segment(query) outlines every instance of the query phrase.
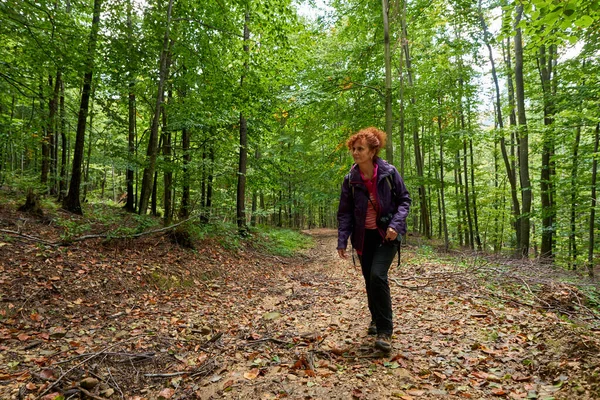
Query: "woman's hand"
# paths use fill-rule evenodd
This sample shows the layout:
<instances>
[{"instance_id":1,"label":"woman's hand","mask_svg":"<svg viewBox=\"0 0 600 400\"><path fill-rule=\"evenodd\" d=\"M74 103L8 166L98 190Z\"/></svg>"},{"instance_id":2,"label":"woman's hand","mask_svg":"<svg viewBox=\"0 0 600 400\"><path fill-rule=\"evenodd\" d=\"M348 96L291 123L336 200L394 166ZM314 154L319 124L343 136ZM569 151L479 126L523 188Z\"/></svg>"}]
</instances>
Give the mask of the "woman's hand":
<instances>
[{"instance_id":1,"label":"woman's hand","mask_svg":"<svg viewBox=\"0 0 600 400\"><path fill-rule=\"evenodd\" d=\"M389 227L388 226L386 233L385 240L391 241L395 241L398 235L398 234L393 228Z\"/></svg>"},{"instance_id":2,"label":"woman's hand","mask_svg":"<svg viewBox=\"0 0 600 400\"><path fill-rule=\"evenodd\" d=\"M337 249L339 257L343 259L347 259L346 249Z\"/></svg>"}]
</instances>

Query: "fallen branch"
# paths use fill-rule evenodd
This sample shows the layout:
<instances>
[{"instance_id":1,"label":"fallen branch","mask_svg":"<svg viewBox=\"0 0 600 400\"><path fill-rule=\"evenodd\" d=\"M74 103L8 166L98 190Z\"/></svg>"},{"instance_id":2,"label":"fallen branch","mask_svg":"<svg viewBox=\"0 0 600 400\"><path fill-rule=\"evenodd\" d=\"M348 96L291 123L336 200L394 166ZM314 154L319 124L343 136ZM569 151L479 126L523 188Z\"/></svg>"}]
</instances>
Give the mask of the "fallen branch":
<instances>
[{"instance_id":1,"label":"fallen branch","mask_svg":"<svg viewBox=\"0 0 600 400\"><path fill-rule=\"evenodd\" d=\"M249 341L247 341L246 346L248 346L260 343L268 342L272 342L277 344L286 345L294 345L295 343L282 340L274 338L268 337L269 338L265 338Z\"/></svg>"},{"instance_id":2,"label":"fallen branch","mask_svg":"<svg viewBox=\"0 0 600 400\"><path fill-rule=\"evenodd\" d=\"M38 242L46 245L55 247L62 246L67 246L73 243L80 242L91 239L130 239L152 234L169 231L193 219L201 217L198 215L186 219L177 223L164 227L139 233L120 236L114 236L110 234L94 234L86 235L70 239L63 239L59 241L52 242L38 237L23 234L19 232L4 229L0 229L0 232L8 234L31 241Z\"/></svg>"},{"instance_id":3,"label":"fallen branch","mask_svg":"<svg viewBox=\"0 0 600 400\"><path fill-rule=\"evenodd\" d=\"M56 246L55 242L46 241L46 240L37 237L26 235L22 233L17 231L13 231L4 229L0 229L0 232L8 234L28 240L37 242L42 243L47 245Z\"/></svg>"}]
</instances>

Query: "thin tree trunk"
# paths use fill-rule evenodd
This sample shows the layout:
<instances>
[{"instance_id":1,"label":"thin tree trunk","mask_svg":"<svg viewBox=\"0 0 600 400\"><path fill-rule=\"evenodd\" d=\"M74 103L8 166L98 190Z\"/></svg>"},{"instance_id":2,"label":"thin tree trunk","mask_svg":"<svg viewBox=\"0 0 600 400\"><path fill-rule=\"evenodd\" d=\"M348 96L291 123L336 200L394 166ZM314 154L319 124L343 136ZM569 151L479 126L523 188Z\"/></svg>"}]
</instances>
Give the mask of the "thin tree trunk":
<instances>
[{"instance_id":1,"label":"thin tree trunk","mask_svg":"<svg viewBox=\"0 0 600 400\"><path fill-rule=\"evenodd\" d=\"M532 201L532 191L529 173L529 159L528 155L529 147L529 142L525 107L524 84L523 65L523 56L522 33L521 29L518 25L521 19L523 11L523 5L517 5L517 17L514 25L516 32L514 39L515 43L515 75L516 93L519 140L519 164L521 188L521 195L522 211L520 217L521 239L521 254L524 258L528 256L530 244L530 217Z\"/></svg>"},{"instance_id":2,"label":"thin tree trunk","mask_svg":"<svg viewBox=\"0 0 600 400\"><path fill-rule=\"evenodd\" d=\"M48 166L48 170L50 185L49 183L50 194L56 195L57 191L57 182L56 178L57 162L57 153L56 144L58 143L57 136L58 129L57 118L61 83L61 75L60 70L57 70L54 85L52 97L49 104L48 136L49 155ZM52 85L52 79L48 82Z\"/></svg>"},{"instance_id":3,"label":"thin tree trunk","mask_svg":"<svg viewBox=\"0 0 600 400\"><path fill-rule=\"evenodd\" d=\"M393 151L392 128L393 117L392 110L392 87L391 64L390 46L389 27L389 0L382 0L383 21L384 29L384 52L385 74L385 129L387 137L386 148L386 158L389 163L393 165Z\"/></svg>"},{"instance_id":4,"label":"thin tree trunk","mask_svg":"<svg viewBox=\"0 0 600 400\"><path fill-rule=\"evenodd\" d=\"M431 230L429 224L425 186L423 182L424 173L424 169L419 136L417 114L413 113L412 127L411 127L413 134L413 143L415 155L415 163L420 183L418 189L420 204L420 217L422 225L422 232L427 238L431 238ZM408 39L406 21L402 19L402 28L404 40L402 45L406 61L407 77L409 87L414 87ZM414 93L411 98L411 103L414 109L416 106L416 99ZM404 7L406 7L406 2L404 2Z\"/></svg>"},{"instance_id":5,"label":"thin tree trunk","mask_svg":"<svg viewBox=\"0 0 600 400\"><path fill-rule=\"evenodd\" d=\"M158 133L161 111L164 95L164 88L168 73L168 65L167 61L169 56L170 30L173 0L169 0L166 25L160 57L159 78L153 119L151 126L149 139L146 156L147 160L147 165L144 169L142 181L142 186L140 195L139 210L140 215L146 214L150 197L154 190L154 180L156 161L159 147L157 144L159 135Z\"/></svg>"},{"instance_id":6,"label":"thin tree trunk","mask_svg":"<svg viewBox=\"0 0 600 400\"><path fill-rule=\"evenodd\" d=\"M469 137L469 146L470 162L471 170L470 168L471 178L471 195L473 211L474 233L475 244L477 245L477 250L482 252L482 246L479 229L477 198L475 187L475 169L474 165L473 144L473 140Z\"/></svg>"},{"instance_id":7,"label":"thin tree trunk","mask_svg":"<svg viewBox=\"0 0 600 400\"><path fill-rule=\"evenodd\" d=\"M569 248L570 263L573 270L577 268L577 259L578 255L576 239L576 218L577 192L578 186L577 182L578 168L578 153L581 135L581 126L579 125L576 130L576 135L573 146L571 176L571 188L570 221Z\"/></svg>"},{"instance_id":8,"label":"thin tree trunk","mask_svg":"<svg viewBox=\"0 0 600 400\"><path fill-rule=\"evenodd\" d=\"M182 130L182 139L183 177L181 205L179 215L180 219L185 219L189 217L190 213L190 183L191 179L189 168L190 163L191 159L190 148L190 134L188 129L184 127Z\"/></svg>"},{"instance_id":9,"label":"thin tree trunk","mask_svg":"<svg viewBox=\"0 0 600 400\"><path fill-rule=\"evenodd\" d=\"M465 208L463 201L464 197L463 192L462 176L460 158L460 150L458 150L455 155L455 191L457 210L457 229L459 237L459 244L461 247L465 244L468 244L468 235L465 231L463 223L463 219L462 212Z\"/></svg>"},{"instance_id":10,"label":"thin tree trunk","mask_svg":"<svg viewBox=\"0 0 600 400\"><path fill-rule=\"evenodd\" d=\"M94 115L93 111L93 106L89 106L92 110L90 114L90 118L88 130L89 130L89 137L86 157L84 171L84 180L83 199L84 203L87 199L88 190L91 185L89 174L91 158L92 147L93 139L93 124L94 120L93 119Z\"/></svg>"},{"instance_id":11,"label":"thin tree trunk","mask_svg":"<svg viewBox=\"0 0 600 400\"><path fill-rule=\"evenodd\" d=\"M172 156L171 139L172 139L170 130L168 128L168 122L165 108L163 104L162 110L163 128L162 126L163 145L162 147L165 167L164 170L164 211L163 222L164 226L169 226L172 221L172 196L173 176L171 160ZM169 91L169 99L171 99L172 95Z\"/></svg>"},{"instance_id":12,"label":"thin tree trunk","mask_svg":"<svg viewBox=\"0 0 600 400\"><path fill-rule=\"evenodd\" d=\"M592 278L594 275L594 259L596 222L595 219L595 214L597 203L596 195L597 177L598 154L600 141L600 122L596 124L594 143L594 149L592 167L591 192L590 218L589 221L588 260L588 275Z\"/></svg>"},{"instance_id":13,"label":"thin tree trunk","mask_svg":"<svg viewBox=\"0 0 600 400\"><path fill-rule=\"evenodd\" d=\"M40 182L47 187L48 178L50 166L51 141L52 142L51 136L53 131L52 122L55 112L54 101L54 97L50 95L50 100L48 101L49 115L48 119L44 128L45 133L42 140L41 153L41 171ZM53 79L50 74L48 77L48 86L53 88ZM40 91L43 97L44 89L40 87Z\"/></svg>"},{"instance_id":14,"label":"thin tree trunk","mask_svg":"<svg viewBox=\"0 0 600 400\"><path fill-rule=\"evenodd\" d=\"M134 82L130 81L129 85L128 104L128 161L126 173L127 199L124 208L129 212L135 212L136 209L134 184L135 180L134 162L135 158L135 148L136 144L135 141L136 119L135 111L136 97L134 90L135 86Z\"/></svg>"},{"instance_id":15,"label":"thin tree trunk","mask_svg":"<svg viewBox=\"0 0 600 400\"><path fill-rule=\"evenodd\" d=\"M136 212L134 184L135 180L134 159L135 161L135 142L136 118L135 109L136 105L135 84L135 78L133 68L130 64L128 70L129 83L128 86L128 160L126 174L127 200L124 209L129 212ZM133 28L131 16L132 12L132 0L127 0L127 20L128 42L128 50L133 53Z\"/></svg>"},{"instance_id":16,"label":"thin tree trunk","mask_svg":"<svg viewBox=\"0 0 600 400\"><path fill-rule=\"evenodd\" d=\"M514 218L512 222L516 236L516 244L517 252L519 255L521 250L520 206L520 202L518 198L517 175L517 171L516 162L518 158L518 146L514 146L517 141L516 136L517 126L517 122L515 110L515 93L513 81L513 67L512 69L510 38L506 39L506 50L504 56L506 64L508 95L508 99L510 108L509 121L511 136L510 157L507 150L504 136L501 136L501 146L503 158L511 187L512 210ZM499 95L499 91L497 91L498 100L497 104L500 105ZM517 156L515 156L515 147L517 147ZM504 121L501 117L499 120ZM501 128L504 128L502 123Z\"/></svg>"},{"instance_id":17,"label":"thin tree trunk","mask_svg":"<svg viewBox=\"0 0 600 400\"><path fill-rule=\"evenodd\" d=\"M440 186L440 201L441 227L443 232L444 244L445 251L449 251L449 244L450 246L449 238L446 214L445 200L444 159L444 140L443 138L441 109L442 103L441 97L438 97L438 122L439 144Z\"/></svg>"},{"instance_id":18,"label":"thin tree trunk","mask_svg":"<svg viewBox=\"0 0 600 400\"><path fill-rule=\"evenodd\" d=\"M67 210L78 214L82 214L80 199L81 172L83 157L86 126L90 98L92 90L91 89L93 74L95 53L100 22L101 4L102 0L94 0L94 5L93 16L88 46L86 65L86 71L84 75L81 102L79 111L75 146L73 159L71 179L68 193L63 203L63 207Z\"/></svg>"},{"instance_id":19,"label":"thin tree trunk","mask_svg":"<svg viewBox=\"0 0 600 400\"><path fill-rule=\"evenodd\" d=\"M64 87L64 83L61 76L60 99L59 98L60 106L60 114L59 118L60 120L59 127L60 125L61 145L61 160L59 180L59 186L58 201L62 202L67 193L67 170L68 166L67 164L68 160L67 155L68 150L66 126L65 92Z\"/></svg>"},{"instance_id":20,"label":"thin tree trunk","mask_svg":"<svg viewBox=\"0 0 600 400\"><path fill-rule=\"evenodd\" d=\"M542 159L541 163L540 192L542 219L542 227L540 257L550 260L553 258L553 250L555 243L555 229L554 225L555 215L553 175L554 167L553 168L554 140L554 135L551 129L554 120L553 116L554 110L552 94L553 68L553 46L550 46L548 53L546 53L546 46L542 45L539 50L538 66L541 82L543 94L544 111L544 124L545 128L542 135Z\"/></svg>"},{"instance_id":21,"label":"thin tree trunk","mask_svg":"<svg viewBox=\"0 0 600 400\"><path fill-rule=\"evenodd\" d=\"M214 146L214 142L210 141L209 144L209 160L210 164L209 164L207 180L206 199L205 206L206 212L210 214L210 210L212 205L213 179L214 173L215 155Z\"/></svg>"},{"instance_id":22,"label":"thin tree trunk","mask_svg":"<svg viewBox=\"0 0 600 400\"><path fill-rule=\"evenodd\" d=\"M246 222L245 203L246 178L247 162L247 148L248 144L247 135L247 122L243 112L240 112L240 126L239 130L240 136L238 173L237 194L236 208L237 214L237 224L239 232L243 235L247 232ZM248 43L249 37L249 29L248 25L249 21L249 12L247 8L245 12L244 33L244 38L243 50L247 59L249 56L249 47ZM244 69L240 81L240 87L243 87L244 80L248 67L248 60L244 60Z\"/></svg>"}]
</instances>

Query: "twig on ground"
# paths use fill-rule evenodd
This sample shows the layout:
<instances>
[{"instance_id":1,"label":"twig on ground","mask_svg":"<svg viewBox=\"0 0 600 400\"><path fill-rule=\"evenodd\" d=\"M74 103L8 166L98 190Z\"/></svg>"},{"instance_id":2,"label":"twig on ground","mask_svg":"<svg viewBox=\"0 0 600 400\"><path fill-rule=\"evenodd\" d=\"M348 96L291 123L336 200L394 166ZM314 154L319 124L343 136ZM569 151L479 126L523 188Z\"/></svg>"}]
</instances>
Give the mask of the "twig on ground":
<instances>
[{"instance_id":1,"label":"twig on ground","mask_svg":"<svg viewBox=\"0 0 600 400\"><path fill-rule=\"evenodd\" d=\"M139 337L133 337L123 342L118 342L106 347L102 350L98 352L91 355L76 365L69 369L65 372L50 385L41 393L40 393L36 399L40 399L60 382L66 376L74 370L82 365L83 365L92 359L101 355L109 349L115 347L124 343L133 340Z\"/></svg>"},{"instance_id":2,"label":"twig on ground","mask_svg":"<svg viewBox=\"0 0 600 400\"><path fill-rule=\"evenodd\" d=\"M96 400L106 400L106 398L94 395L94 394L87 390L81 387L79 387L78 390L79 390L84 394L89 397Z\"/></svg>"}]
</instances>

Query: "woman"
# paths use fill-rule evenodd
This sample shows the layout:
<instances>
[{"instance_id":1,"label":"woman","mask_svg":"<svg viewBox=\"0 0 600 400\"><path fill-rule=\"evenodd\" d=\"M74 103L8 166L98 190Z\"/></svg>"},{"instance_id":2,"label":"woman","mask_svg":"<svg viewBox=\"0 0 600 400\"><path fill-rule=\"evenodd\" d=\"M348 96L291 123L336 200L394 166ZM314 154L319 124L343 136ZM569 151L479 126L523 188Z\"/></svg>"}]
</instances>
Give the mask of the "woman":
<instances>
[{"instance_id":1,"label":"woman","mask_svg":"<svg viewBox=\"0 0 600 400\"><path fill-rule=\"evenodd\" d=\"M378 157L380 149L385 146L386 133L372 126L358 131L347 140L347 146L351 152L355 163L343 181L338 212L338 253L341 258L347 259L346 249L349 236L359 257L366 286L371 322L368 329L368 334L377 334L375 347L385 352L391 351L391 336L393 331L391 297L388 279L388 272L401 240L406 231L406 220L411 202L410 197L405 185L396 168Z\"/></svg>"}]
</instances>

